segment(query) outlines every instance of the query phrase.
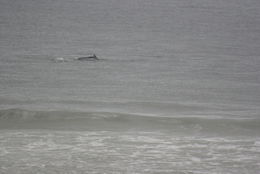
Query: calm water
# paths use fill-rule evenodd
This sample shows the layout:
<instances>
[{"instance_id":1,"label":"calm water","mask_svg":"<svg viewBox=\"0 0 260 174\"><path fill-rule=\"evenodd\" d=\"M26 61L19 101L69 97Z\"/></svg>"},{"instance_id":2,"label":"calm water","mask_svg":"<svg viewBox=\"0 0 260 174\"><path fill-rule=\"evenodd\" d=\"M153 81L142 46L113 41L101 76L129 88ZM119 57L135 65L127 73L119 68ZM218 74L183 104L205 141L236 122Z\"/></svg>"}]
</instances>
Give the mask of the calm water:
<instances>
[{"instance_id":1,"label":"calm water","mask_svg":"<svg viewBox=\"0 0 260 174\"><path fill-rule=\"evenodd\" d=\"M260 170L260 89L260 3L256 0L161 0L45 0L0 0L0 170L0 174L15 173L129 173L246 173L255 174ZM75 57L83 56L93 52L101 59L98 61L76 61ZM56 62L61 57L66 61Z\"/></svg>"}]
</instances>

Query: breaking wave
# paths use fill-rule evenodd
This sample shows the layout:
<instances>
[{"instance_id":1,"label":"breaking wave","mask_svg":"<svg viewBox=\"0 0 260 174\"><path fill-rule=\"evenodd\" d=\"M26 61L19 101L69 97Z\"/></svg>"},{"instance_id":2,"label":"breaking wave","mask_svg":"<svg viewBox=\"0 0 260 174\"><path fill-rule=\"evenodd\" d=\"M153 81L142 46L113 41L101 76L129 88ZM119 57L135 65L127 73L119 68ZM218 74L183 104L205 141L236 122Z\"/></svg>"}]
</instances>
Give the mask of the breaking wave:
<instances>
[{"instance_id":1,"label":"breaking wave","mask_svg":"<svg viewBox=\"0 0 260 174\"><path fill-rule=\"evenodd\" d=\"M206 134L237 135L249 135L251 136L258 135L260 131L260 119L255 118L253 119L208 118L202 117L159 117L143 115L122 113L102 112L84 112L62 111L36 111L20 109L7 109L3 110L0 110L0 129L47 129L70 130L118 130L151 130L170 131L173 133Z\"/></svg>"}]
</instances>

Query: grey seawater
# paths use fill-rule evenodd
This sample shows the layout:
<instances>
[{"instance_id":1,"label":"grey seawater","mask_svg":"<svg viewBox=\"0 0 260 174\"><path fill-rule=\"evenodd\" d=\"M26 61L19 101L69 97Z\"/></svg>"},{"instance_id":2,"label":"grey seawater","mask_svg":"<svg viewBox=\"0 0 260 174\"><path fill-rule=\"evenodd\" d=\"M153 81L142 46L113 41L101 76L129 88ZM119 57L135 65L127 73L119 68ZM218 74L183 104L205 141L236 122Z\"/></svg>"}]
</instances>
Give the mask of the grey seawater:
<instances>
[{"instance_id":1,"label":"grey seawater","mask_svg":"<svg viewBox=\"0 0 260 174\"><path fill-rule=\"evenodd\" d=\"M0 174L53 173L200 173L244 173L257 174L260 170L260 53L259 49L260 41L260 3L256 0L161 0L97 0L0 0L0 166ZM84 56L93 52L101 59L98 61L75 61L76 57Z\"/></svg>"}]
</instances>

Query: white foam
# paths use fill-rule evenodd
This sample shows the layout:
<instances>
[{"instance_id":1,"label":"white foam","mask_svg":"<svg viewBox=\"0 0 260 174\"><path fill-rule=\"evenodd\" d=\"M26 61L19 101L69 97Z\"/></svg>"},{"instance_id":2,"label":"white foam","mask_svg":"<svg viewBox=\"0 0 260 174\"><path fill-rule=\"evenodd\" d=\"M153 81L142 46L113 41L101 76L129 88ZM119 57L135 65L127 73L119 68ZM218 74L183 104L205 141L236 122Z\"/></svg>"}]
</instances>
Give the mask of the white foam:
<instances>
[{"instance_id":1,"label":"white foam","mask_svg":"<svg viewBox=\"0 0 260 174\"><path fill-rule=\"evenodd\" d=\"M54 62L58 63L62 62L66 62L65 58L61 57L56 57L58 58L54 58Z\"/></svg>"}]
</instances>

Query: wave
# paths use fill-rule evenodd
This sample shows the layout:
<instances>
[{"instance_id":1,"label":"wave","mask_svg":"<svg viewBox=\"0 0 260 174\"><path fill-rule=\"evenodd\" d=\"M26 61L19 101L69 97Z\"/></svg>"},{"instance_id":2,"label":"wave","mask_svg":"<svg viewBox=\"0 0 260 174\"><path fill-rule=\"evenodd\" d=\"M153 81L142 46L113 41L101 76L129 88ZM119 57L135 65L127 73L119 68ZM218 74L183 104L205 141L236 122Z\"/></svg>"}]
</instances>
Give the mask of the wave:
<instances>
[{"instance_id":1,"label":"wave","mask_svg":"<svg viewBox=\"0 0 260 174\"><path fill-rule=\"evenodd\" d=\"M102 130L106 131L109 130L145 130L150 131L152 130L169 131L173 133L204 134L219 134L230 135L228 134L237 135L252 135L250 136L258 135L260 131L260 119L256 118L246 119L217 118L197 117L199 116L190 117L163 117L135 114L123 113L101 112L90 112L56 111L37 111L21 109L6 109L4 110L0 110L0 129L47 129L70 130Z\"/></svg>"}]
</instances>

